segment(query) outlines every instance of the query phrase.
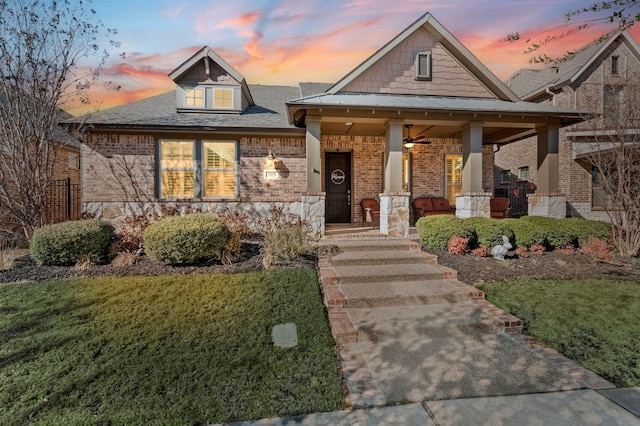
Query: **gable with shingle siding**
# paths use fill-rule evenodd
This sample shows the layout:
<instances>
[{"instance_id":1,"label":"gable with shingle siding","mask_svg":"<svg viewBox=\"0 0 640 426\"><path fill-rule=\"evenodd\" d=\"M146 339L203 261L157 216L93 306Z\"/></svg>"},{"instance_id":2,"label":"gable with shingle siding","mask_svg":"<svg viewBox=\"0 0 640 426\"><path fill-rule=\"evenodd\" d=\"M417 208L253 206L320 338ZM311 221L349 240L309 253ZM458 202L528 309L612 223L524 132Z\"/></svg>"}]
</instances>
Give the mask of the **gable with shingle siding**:
<instances>
[{"instance_id":1,"label":"gable with shingle siding","mask_svg":"<svg viewBox=\"0 0 640 426\"><path fill-rule=\"evenodd\" d=\"M421 28L408 37L395 47L375 64L340 91L351 92L446 96L458 96L488 98L496 98L486 87L482 85L474 75L465 68L438 42L426 31L426 30ZM432 58L432 78L428 80L416 80L415 59L418 52L431 52Z\"/></svg>"}]
</instances>

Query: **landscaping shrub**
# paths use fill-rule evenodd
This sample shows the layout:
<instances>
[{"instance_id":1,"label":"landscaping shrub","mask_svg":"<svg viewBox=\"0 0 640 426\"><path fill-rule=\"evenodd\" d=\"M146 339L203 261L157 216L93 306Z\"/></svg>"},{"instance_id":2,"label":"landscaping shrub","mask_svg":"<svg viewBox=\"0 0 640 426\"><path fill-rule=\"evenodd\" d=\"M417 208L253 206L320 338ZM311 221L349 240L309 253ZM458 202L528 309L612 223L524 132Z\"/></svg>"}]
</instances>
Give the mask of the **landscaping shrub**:
<instances>
[{"instance_id":1,"label":"landscaping shrub","mask_svg":"<svg viewBox=\"0 0 640 426\"><path fill-rule=\"evenodd\" d=\"M69 265L88 260L100 262L105 260L114 238L114 229L112 225L102 220L91 219L87 220L73 221L50 225L37 229L34 233L30 246L32 257L39 263L45 265Z\"/></svg>"},{"instance_id":2,"label":"landscaping shrub","mask_svg":"<svg viewBox=\"0 0 640 426\"><path fill-rule=\"evenodd\" d=\"M314 242L314 237L310 229L300 219L298 215L292 214L288 214L282 207L274 206L268 215L262 217L256 221L258 231L263 237L263 266L269 267L283 261L291 261L299 256L312 254L314 250L312 243Z\"/></svg>"},{"instance_id":3,"label":"landscaping shrub","mask_svg":"<svg viewBox=\"0 0 640 426\"><path fill-rule=\"evenodd\" d=\"M451 215L434 215L420 218L416 223L416 226L421 242L425 247L433 249L441 249L446 250L448 243L451 238L456 236L468 238L471 245L475 240L475 234L473 230L464 220Z\"/></svg>"},{"instance_id":4,"label":"landscaping shrub","mask_svg":"<svg viewBox=\"0 0 640 426\"><path fill-rule=\"evenodd\" d=\"M530 253L536 255L540 255L544 253L546 249L545 246L539 245L531 245L529 249Z\"/></svg>"},{"instance_id":5,"label":"landscaping shrub","mask_svg":"<svg viewBox=\"0 0 640 426\"><path fill-rule=\"evenodd\" d=\"M145 251L152 259L169 264L190 264L214 258L220 258L230 236L229 230L223 222L214 214L196 213L183 216L172 216L154 223L145 229L143 236Z\"/></svg>"},{"instance_id":6,"label":"landscaping shrub","mask_svg":"<svg viewBox=\"0 0 640 426\"><path fill-rule=\"evenodd\" d=\"M544 243L540 244L550 249L563 248L569 245L577 245L577 237L571 225L564 219L560 219L548 217L536 216L527 216L520 219L519 220L530 223L540 228L544 235Z\"/></svg>"},{"instance_id":7,"label":"landscaping shrub","mask_svg":"<svg viewBox=\"0 0 640 426\"><path fill-rule=\"evenodd\" d=\"M534 223L527 221L522 218L518 219L508 218L501 221L513 231L515 246L528 248L534 245L542 246L546 244L545 233L543 229Z\"/></svg>"},{"instance_id":8,"label":"landscaping shrub","mask_svg":"<svg viewBox=\"0 0 640 426\"><path fill-rule=\"evenodd\" d=\"M518 258L525 258L529 257L528 251L527 247L524 246L520 246L516 248L515 253L516 254Z\"/></svg>"},{"instance_id":9,"label":"landscaping shrub","mask_svg":"<svg viewBox=\"0 0 640 426\"><path fill-rule=\"evenodd\" d=\"M595 238L605 241L609 241L611 237L611 225L605 222L592 220L588 220L580 218L568 218L563 221L576 237L579 246L585 245L590 239Z\"/></svg>"},{"instance_id":10,"label":"landscaping shrub","mask_svg":"<svg viewBox=\"0 0 640 426\"><path fill-rule=\"evenodd\" d=\"M613 250L611 245L605 241L596 238L592 238L581 247L578 251L583 254L595 260L610 260L613 256Z\"/></svg>"},{"instance_id":11,"label":"landscaping shrub","mask_svg":"<svg viewBox=\"0 0 640 426\"><path fill-rule=\"evenodd\" d=\"M480 246L472 250L471 252L474 256L481 257L490 257L491 255L489 247L485 245L480 245Z\"/></svg>"},{"instance_id":12,"label":"landscaping shrub","mask_svg":"<svg viewBox=\"0 0 640 426\"><path fill-rule=\"evenodd\" d=\"M452 254L465 254L468 250L468 238L456 236L450 239L448 243L448 252Z\"/></svg>"},{"instance_id":13,"label":"landscaping shrub","mask_svg":"<svg viewBox=\"0 0 640 426\"><path fill-rule=\"evenodd\" d=\"M509 224L502 220L490 218L475 217L473 218L464 219L467 225L475 230L476 241L477 245L485 245L489 247L494 247L503 244L502 236L504 235L508 237L510 241L514 241L514 233Z\"/></svg>"}]
</instances>

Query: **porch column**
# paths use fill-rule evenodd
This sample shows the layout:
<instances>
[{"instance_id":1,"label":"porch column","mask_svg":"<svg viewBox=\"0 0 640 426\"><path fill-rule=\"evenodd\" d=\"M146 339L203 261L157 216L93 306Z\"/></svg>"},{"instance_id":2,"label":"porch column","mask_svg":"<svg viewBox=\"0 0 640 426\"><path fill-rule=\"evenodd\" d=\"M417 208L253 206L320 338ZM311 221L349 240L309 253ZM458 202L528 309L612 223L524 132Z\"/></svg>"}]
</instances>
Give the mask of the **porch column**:
<instances>
[{"instance_id":1,"label":"porch column","mask_svg":"<svg viewBox=\"0 0 640 426\"><path fill-rule=\"evenodd\" d=\"M409 193L403 191L402 184L402 154L403 122L390 121L387 126L386 133L384 174L384 192L380 194L380 232L386 235L396 237L404 237L408 236L409 226Z\"/></svg>"},{"instance_id":2,"label":"porch column","mask_svg":"<svg viewBox=\"0 0 640 426\"><path fill-rule=\"evenodd\" d=\"M484 191L483 184L483 163L482 159L483 123L477 122L471 122L462 130L463 154L462 191L460 195L456 197L456 216L464 218L475 217L490 217L490 202L491 194Z\"/></svg>"},{"instance_id":3,"label":"porch column","mask_svg":"<svg viewBox=\"0 0 640 426\"><path fill-rule=\"evenodd\" d=\"M321 179L321 142L320 119L316 117L307 117L306 122L306 168L307 190L302 196L302 215L301 219L310 226L312 233L317 237L323 236L325 231L325 204L326 194L322 192Z\"/></svg>"},{"instance_id":4,"label":"porch column","mask_svg":"<svg viewBox=\"0 0 640 426\"><path fill-rule=\"evenodd\" d=\"M537 175L536 182L537 188L535 193L528 196L528 214L531 216L543 216L561 218L566 217L566 198L560 192L559 177L560 173L559 162L559 124L552 124L545 127L537 129Z\"/></svg>"},{"instance_id":5,"label":"porch column","mask_svg":"<svg viewBox=\"0 0 640 426\"><path fill-rule=\"evenodd\" d=\"M321 192L321 142L320 119L315 117L308 117L306 120L306 165L307 187L307 192Z\"/></svg>"}]
</instances>

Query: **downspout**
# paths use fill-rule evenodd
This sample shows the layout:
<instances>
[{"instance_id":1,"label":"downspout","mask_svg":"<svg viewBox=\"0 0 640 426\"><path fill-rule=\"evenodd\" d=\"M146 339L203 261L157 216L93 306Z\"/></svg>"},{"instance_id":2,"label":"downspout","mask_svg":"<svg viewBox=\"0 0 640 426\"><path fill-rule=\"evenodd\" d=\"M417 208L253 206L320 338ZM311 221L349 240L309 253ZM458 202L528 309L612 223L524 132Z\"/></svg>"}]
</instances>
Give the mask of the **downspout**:
<instances>
[{"instance_id":1,"label":"downspout","mask_svg":"<svg viewBox=\"0 0 640 426\"><path fill-rule=\"evenodd\" d=\"M552 104L553 106L557 106L557 103L556 94L550 90L551 85L545 89L545 92L552 97Z\"/></svg>"}]
</instances>

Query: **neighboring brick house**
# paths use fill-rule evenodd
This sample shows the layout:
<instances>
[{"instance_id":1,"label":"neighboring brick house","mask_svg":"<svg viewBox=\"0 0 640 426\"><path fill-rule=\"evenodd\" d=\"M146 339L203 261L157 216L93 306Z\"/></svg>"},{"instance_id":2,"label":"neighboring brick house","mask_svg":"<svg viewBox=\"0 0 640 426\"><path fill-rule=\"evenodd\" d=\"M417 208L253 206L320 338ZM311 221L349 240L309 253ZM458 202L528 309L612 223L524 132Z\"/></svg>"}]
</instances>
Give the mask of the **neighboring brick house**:
<instances>
[{"instance_id":1,"label":"neighboring brick house","mask_svg":"<svg viewBox=\"0 0 640 426\"><path fill-rule=\"evenodd\" d=\"M406 236L411 222L410 201L419 196L446 196L455 206L458 217L489 216L489 201L493 192L493 154L495 147L535 134L541 135L538 146L541 158L556 158L552 143L560 128L582 121L582 115L575 109L522 101L428 13L427 13L335 84L302 83L297 87L251 85L218 55L206 46L168 75L176 84L177 90L97 113L90 118L91 129L82 147L82 196L84 208L99 216L115 219L143 206L190 204L204 211L219 212L225 208L268 211L274 204L298 215L322 235L327 223L363 223L360 201L366 197L380 200L380 232L393 236ZM554 161L546 161L539 172L548 177L542 186L555 187L559 171L553 169ZM549 206L554 199L549 189L540 198L540 206ZM537 214L553 214L552 210L542 208Z\"/></svg>"},{"instance_id":2,"label":"neighboring brick house","mask_svg":"<svg viewBox=\"0 0 640 426\"><path fill-rule=\"evenodd\" d=\"M603 41L595 41L577 51L567 61L538 70L524 69L517 72L506 83L516 94L526 101L579 109L594 114L591 120L563 128L559 134L559 165L560 171L559 191L566 199L566 215L598 220L609 220L606 210L606 200L598 181L598 175L584 155L593 149L592 141L594 132L605 128L608 120L615 118L611 108L619 103L625 87L636 86L640 81L640 47L627 32L619 32ZM538 183L536 149L536 138L530 138L500 147L495 154L495 186L497 193L508 192L512 199L514 188L523 188L518 182Z\"/></svg>"},{"instance_id":3,"label":"neighboring brick house","mask_svg":"<svg viewBox=\"0 0 640 426\"><path fill-rule=\"evenodd\" d=\"M54 134L56 146L56 156L53 164L52 177L50 184L48 198L48 208L45 219L46 224L80 219L81 215L80 172L80 143L75 139L64 129L59 128ZM0 219L3 223L0 227L5 233L0 232L0 246L5 239L11 240L17 235L22 235L20 227L9 214L4 215L0 206ZM10 178L2 185L12 185Z\"/></svg>"}]
</instances>

